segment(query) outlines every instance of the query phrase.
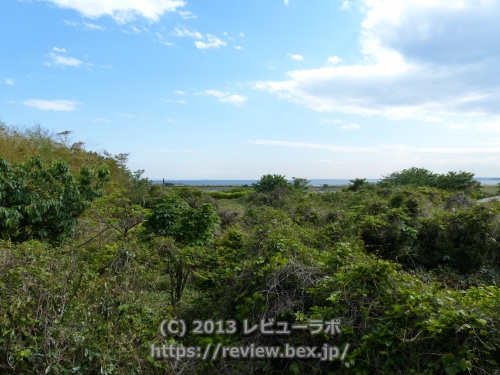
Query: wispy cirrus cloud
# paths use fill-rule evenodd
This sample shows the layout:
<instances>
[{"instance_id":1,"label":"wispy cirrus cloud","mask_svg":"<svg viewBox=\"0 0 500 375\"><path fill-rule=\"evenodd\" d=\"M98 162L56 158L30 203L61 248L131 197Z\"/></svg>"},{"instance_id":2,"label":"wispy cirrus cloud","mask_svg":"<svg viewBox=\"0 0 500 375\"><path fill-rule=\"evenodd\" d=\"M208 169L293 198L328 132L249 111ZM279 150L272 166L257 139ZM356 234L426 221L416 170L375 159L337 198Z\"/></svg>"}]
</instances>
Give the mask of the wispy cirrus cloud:
<instances>
[{"instance_id":1,"label":"wispy cirrus cloud","mask_svg":"<svg viewBox=\"0 0 500 375\"><path fill-rule=\"evenodd\" d=\"M88 22L83 22L83 24L87 29L92 30L104 31L105 29L105 28L96 24Z\"/></svg>"},{"instance_id":2,"label":"wispy cirrus cloud","mask_svg":"<svg viewBox=\"0 0 500 375\"><path fill-rule=\"evenodd\" d=\"M190 29L184 26L176 26L169 34L170 36L179 37L187 37L192 38L197 40L194 43L197 48L200 49L218 48L226 46L228 43L224 41L216 36L212 34L203 34L195 30ZM163 40L163 44L172 45L172 43L164 40L166 39L159 34L159 39ZM224 34L227 35L227 33Z\"/></svg>"},{"instance_id":3,"label":"wispy cirrus cloud","mask_svg":"<svg viewBox=\"0 0 500 375\"><path fill-rule=\"evenodd\" d=\"M45 0L44 1L52 3L62 8L66 8L73 9L79 12L82 16L93 19L99 18L103 16L111 16L117 23L122 24L132 21L139 17L147 19L156 23L164 13L177 11L177 9L186 6L185 0L141 0L139 1L125 0Z\"/></svg>"},{"instance_id":4,"label":"wispy cirrus cloud","mask_svg":"<svg viewBox=\"0 0 500 375\"><path fill-rule=\"evenodd\" d=\"M71 20L64 20L63 22L68 25L74 27L83 27L87 29L92 30L105 31L106 29L102 26L98 25L94 23L88 22L84 22L82 23Z\"/></svg>"},{"instance_id":5,"label":"wispy cirrus cloud","mask_svg":"<svg viewBox=\"0 0 500 375\"><path fill-rule=\"evenodd\" d=\"M191 12L189 11L178 11L178 13L181 17L182 18L186 20L191 19L197 18L198 17Z\"/></svg>"},{"instance_id":6,"label":"wispy cirrus cloud","mask_svg":"<svg viewBox=\"0 0 500 375\"><path fill-rule=\"evenodd\" d=\"M14 79L10 78L5 78L5 81L4 81L6 85L10 85L10 86L14 85L15 81Z\"/></svg>"},{"instance_id":7,"label":"wispy cirrus cloud","mask_svg":"<svg viewBox=\"0 0 500 375\"><path fill-rule=\"evenodd\" d=\"M199 32L194 30L191 30L184 26L178 26L173 29L173 30L170 34L170 35L178 37L189 37L197 39L203 39L203 35Z\"/></svg>"},{"instance_id":8,"label":"wispy cirrus cloud","mask_svg":"<svg viewBox=\"0 0 500 375\"><path fill-rule=\"evenodd\" d=\"M50 62L45 62L44 65L51 66L68 67L66 66L73 67L78 67L86 65L89 66L92 64L84 63L83 61L67 55L66 56L67 50L63 48L54 47L52 51L48 53L51 60Z\"/></svg>"},{"instance_id":9,"label":"wispy cirrus cloud","mask_svg":"<svg viewBox=\"0 0 500 375\"><path fill-rule=\"evenodd\" d=\"M162 99L162 102L169 103L176 103L181 104L185 104L188 102L184 99L179 99L175 100L167 99Z\"/></svg>"},{"instance_id":10,"label":"wispy cirrus cloud","mask_svg":"<svg viewBox=\"0 0 500 375\"><path fill-rule=\"evenodd\" d=\"M227 45L227 43L214 35L210 34L206 34L206 41L197 41L195 42L195 46L199 49L219 48Z\"/></svg>"},{"instance_id":11,"label":"wispy cirrus cloud","mask_svg":"<svg viewBox=\"0 0 500 375\"><path fill-rule=\"evenodd\" d=\"M249 140L248 143L253 144L267 146L274 146L294 148L300 148L322 150L338 153L366 153L370 154L385 153L434 154L454 154L467 156L469 154L494 154L500 152L500 147L478 148L446 148L416 147L399 144L392 144L363 147L359 146L352 146L336 145L289 141L271 140Z\"/></svg>"},{"instance_id":12,"label":"wispy cirrus cloud","mask_svg":"<svg viewBox=\"0 0 500 375\"><path fill-rule=\"evenodd\" d=\"M218 98L219 101L223 103L240 104L245 103L243 102L247 101L248 97L240 95L228 93L229 92L224 92L217 90L206 90L205 89L204 94L212 96Z\"/></svg>"},{"instance_id":13,"label":"wispy cirrus cloud","mask_svg":"<svg viewBox=\"0 0 500 375\"><path fill-rule=\"evenodd\" d=\"M23 102L23 104L30 107L34 107L40 110L49 111L73 111L77 110L81 103L77 101L71 100L54 100L32 99L28 99Z\"/></svg>"},{"instance_id":14,"label":"wispy cirrus cloud","mask_svg":"<svg viewBox=\"0 0 500 375\"><path fill-rule=\"evenodd\" d=\"M111 121L105 118L97 117L90 121L97 123L101 122L106 123L110 123Z\"/></svg>"}]
</instances>

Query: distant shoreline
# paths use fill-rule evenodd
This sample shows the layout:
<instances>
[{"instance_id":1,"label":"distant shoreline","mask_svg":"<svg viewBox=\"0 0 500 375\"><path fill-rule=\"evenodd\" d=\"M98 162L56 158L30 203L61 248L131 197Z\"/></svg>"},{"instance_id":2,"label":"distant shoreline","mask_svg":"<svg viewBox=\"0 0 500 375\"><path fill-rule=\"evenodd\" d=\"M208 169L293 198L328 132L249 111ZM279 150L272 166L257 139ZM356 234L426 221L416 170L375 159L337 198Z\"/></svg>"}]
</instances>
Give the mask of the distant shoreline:
<instances>
[{"instance_id":1,"label":"distant shoreline","mask_svg":"<svg viewBox=\"0 0 500 375\"><path fill-rule=\"evenodd\" d=\"M250 186L259 180L169 180L165 179L164 182L170 186L174 186L178 187L185 186L192 186L210 188L221 188ZM310 186L316 188L324 187L324 185L328 185L328 187L347 186L350 184L350 179L311 179ZM481 183L482 186L497 186L500 182L500 177L477 177L475 180ZM152 183L163 185L163 180L161 179L154 179ZM367 182L375 183L381 181L381 179L366 179Z\"/></svg>"}]
</instances>

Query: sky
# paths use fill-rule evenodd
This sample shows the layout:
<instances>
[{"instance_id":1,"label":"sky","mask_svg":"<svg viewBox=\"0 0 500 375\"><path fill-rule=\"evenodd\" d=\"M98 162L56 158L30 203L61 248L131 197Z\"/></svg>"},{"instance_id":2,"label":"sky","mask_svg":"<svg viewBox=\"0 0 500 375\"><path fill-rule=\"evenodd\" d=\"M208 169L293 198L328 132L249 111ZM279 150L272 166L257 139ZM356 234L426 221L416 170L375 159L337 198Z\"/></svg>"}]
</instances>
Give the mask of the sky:
<instances>
[{"instance_id":1,"label":"sky","mask_svg":"<svg viewBox=\"0 0 500 375\"><path fill-rule=\"evenodd\" d=\"M409 167L425 168L434 172L463 171L475 173L476 177L500 177L500 4L498 0L98 0L0 0L0 119L8 125L26 127L39 124L55 133L71 130L72 141L84 141L87 149L95 152L130 153L128 167L133 171L141 169L150 179L257 179L265 173L312 179L378 178Z\"/></svg>"}]
</instances>

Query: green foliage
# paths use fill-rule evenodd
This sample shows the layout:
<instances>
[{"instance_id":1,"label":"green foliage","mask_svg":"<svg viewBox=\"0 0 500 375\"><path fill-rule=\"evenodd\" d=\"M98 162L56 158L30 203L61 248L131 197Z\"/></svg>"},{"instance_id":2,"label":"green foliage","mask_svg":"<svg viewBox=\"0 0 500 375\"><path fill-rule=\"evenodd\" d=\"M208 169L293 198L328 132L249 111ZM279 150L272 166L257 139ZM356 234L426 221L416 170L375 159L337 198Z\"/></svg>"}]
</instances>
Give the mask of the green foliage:
<instances>
[{"instance_id":1,"label":"green foliage","mask_svg":"<svg viewBox=\"0 0 500 375\"><path fill-rule=\"evenodd\" d=\"M394 172L384 178L381 182L382 185L386 184L422 186L435 187L441 189L450 191L469 190L479 187L479 183L474 180L474 174L467 172L449 172L446 174L436 174L423 168L412 167L398 172Z\"/></svg>"},{"instance_id":2,"label":"green foliage","mask_svg":"<svg viewBox=\"0 0 500 375\"><path fill-rule=\"evenodd\" d=\"M314 308L312 318L328 318L340 315L347 324L344 338L349 341L354 349L348 358L353 361L349 367L355 371L372 371L375 363L380 374L404 373L426 374L457 373L461 371L482 368L485 374L494 369L497 364L490 352L498 352L500 341L496 336L499 328L494 314L491 309L500 302L491 300L500 293L498 288L469 290L465 298L459 293L448 290L444 290L437 285L426 285L417 280L398 271L398 267L390 263L371 258L358 258L358 262L344 265L335 273L335 277L326 279L316 292L325 293L329 290L333 292L327 299L332 304ZM473 294L477 297L478 303L469 303Z\"/></svg>"},{"instance_id":3,"label":"green foliage","mask_svg":"<svg viewBox=\"0 0 500 375\"><path fill-rule=\"evenodd\" d=\"M61 133L57 142L41 133L23 133L0 127L0 151L10 158L0 159L0 229L6 241L0 241L0 373L10 374L220 374L396 374L496 374L500 361L500 250L499 246L500 202L476 203L472 175L464 172L439 175L417 168L394 173L378 184L369 184L363 179L354 179L349 187L338 193L303 194L309 181L295 177L290 184L281 175L265 175L253 188L237 188L211 194L192 187L164 189L141 177L143 171L131 172L126 167L127 154L93 156L75 144L72 162L54 162L56 155L67 155L68 132ZM345 349L349 343L345 358L329 361L295 358L234 360L220 357L212 362L194 358L180 361L158 360L149 357L151 345L217 346L305 346L322 348L324 344ZM242 319L252 324L269 319L290 324L306 324L341 318L342 335L293 330L289 335L242 334ZM194 335L188 330L185 337L162 337L159 330L161 320L175 318L184 319L189 325L194 320L237 320L238 330L233 334ZM123 181L106 185L107 169L97 170L102 163L120 171ZM16 158L24 148L30 152L36 149L45 154L22 164ZM16 146L9 150L1 146L11 142ZM24 241L35 237L45 242Z\"/></svg>"},{"instance_id":4,"label":"green foliage","mask_svg":"<svg viewBox=\"0 0 500 375\"><path fill-rule=\"evenodd\" d=\"M194 270L200 267L205 257L206 249L202 247L177 247L175 243L171 238L157 237L152 242L152 246L157 252L163 264L162 270L169 278L166 288L169 295L172 307L177 305L181 300L188 280Z\"/></svg>"},{"instance_id":5,"label":"green foliage","mask_svg":"<svg viewBox=\"0 0 500 375\"><path fill-rule=\"evenodd\" d=\"M259 193L268 193L278 188L285 188L289 186L288 182L285 177L286 176L280 175L275 175L268 174L262 176L259 181L253 184L254 190Z\"/></svg>"},{"instance_id":6,"label":"green foliage","mask_svg":"<svg viewBox=\"0 0 500 375\"><path fill-rule=\"evenodd\" d=\"M126 167L126 163L128 154L124 154L112 155L105 151L102 154L91 151L87 151L83 142L75 142L71 141L71 131L66 131L55 134L47 129L38 124L27 128L21 128L7 125L0 121L0 158L4 158L11 164L21 163L25 162L26 158L37 157L46 165L56 161L62 161L68 164L69 170L73 175L77 175L84 166L92 170L100 169L105 164L110 172L110 179L122 187L129 187L131 174Z\"/></svg>"},{"instance_id":7,"label":"green foliage","mask_svg":"<svg viewBox=\"0 0 500 375\"><path fill-rule=\"evenodd\" d=\"M437 212L434 217L420 219L420 227L414 260L427 268L434 268L440 265L446 265L458 270L463 273L474 271L480 268L492 265L496 267L500 266L500 208L498 202L489 202L489 205L477 205L470 207L464 207L456 210Z\"/></svg>"},{"instance_id":8,"label":"green foliage","mask_svg":"<svg viewBox=\"0 0 500 375\"><path fill-rule=\"evenodd\" d=\"M169 362L152 362L147 359L151 343L161 339L158 329L159 321L171 317L165 307L168 302L161 294L144 294L151 282L151 273L158 274L154 253L143 252L148 248L138 248L133 259L117 274L98 275L79 259L79 253L66 248L55 248L32 240L19 244L0 241L0 352L0 373L5 374L128 374L139 373L156 374L175 373Z\"/></svg>"},{"instance_id":9,"label":"green foliage","mask_svg":"<svg viewBox=\"0 0 500 375\"><path fill-rule=\"evenodd\" d=\"M226 192L224 191L219 191L215 192L211 192L210 194L213 198L220 199L234 199L244 197L248 195L248 192L246 191Z\"/></svg>"},{"instance_id":10,"label":"green foliage","mask_svg":"<svg viewBox=\"0 0 500 375\"><path fill-rule=\"evenodd\" d=\"M77 219L88 206L89 202L103 194L102 186L110 174L106 166L94 171L84 166L77 177L70 173L68 165L61 161L53 162L46 168L39 158L31 158L25 163L11 165L4 159L0 157L0 234L4 239L9 238L13 241L20 242L32 239L46 240L56 244L70 236Z\"/></svg>"},{"instance_id":11,"label":"green foliage","mask_svg":"<svg viewBox=\"0 0 500 375\"><path fill-rule=\"evenodd\" d=\"M412 168L403 170L398 172L394 172L387 176L384 176L383 182L388 182L392 183L396 185L403 185L426 186L436 186L436 175L430 171L423 168L412 167Z\"/></svg>"},{"instance_id":12,"label":"green foliage","mask_svg":"<svg viewBox=\"0 0 500 375\"><path fill-rule=\"evenodd\" d=\"M103 244L112 242L118 239L128 240L135 235L138 230L140 225L148 211L139 205L133 204L127 196L127 192L122 189L118 189L105 196L95 200L80 221L77 230L79 230L78 239L82 241L81 246L91 247L97 241L102 249Z\"/></svg>"},{"instance_id":13,"label":"green foliage","mask_svg":"<svg viewBox=\"0 0 500 375\"><path fill-rule=\"evenodd\" d=\"M363 179L357 178L353 180L348 180L350 181L350 185L346 188L347 191L351 191L355 192L357 191L368 184L366 180L367 179Z\"/></svg>"},{"instance_id":14,"label":"green foliage","mask_svg":"<svg viewBox=\"0 0 500 375\"><path fill-rule=\"evenodd\" d=\"M183 200L174 196L166 196L158 201L153 207L150 214L144 223L144 227L148 233L171 237L177 242L187 246L206 245L213 235L212 232L220 222L220 220L212 205L207 203L201 205L199 209L192 208Z\"/></svg>"},{"instance_id":15,"label":"green foliage","mask_svg":"<svg viewBox=\"0 0 500 375\"><path fill-rule=\"evenodd\" d=\"M292 177L292 185L294 188L295 189L301 191L306 191L311 181L306 179L307 178L302 178Z\"/></svg>"}]
</instances>

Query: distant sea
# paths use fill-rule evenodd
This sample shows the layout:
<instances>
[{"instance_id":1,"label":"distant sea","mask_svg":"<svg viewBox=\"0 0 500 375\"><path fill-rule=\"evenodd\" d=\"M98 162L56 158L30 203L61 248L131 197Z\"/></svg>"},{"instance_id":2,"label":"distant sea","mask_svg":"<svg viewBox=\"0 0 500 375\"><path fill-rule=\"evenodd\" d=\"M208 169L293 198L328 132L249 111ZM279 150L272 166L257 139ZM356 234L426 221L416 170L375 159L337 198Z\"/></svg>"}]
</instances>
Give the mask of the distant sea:
<instances>
[{"instance_id":1,"label":"distant sea","mask_svg":"<svg viewBox=\"0 0 500 375\"><path fill-rule=\"evenodd\" d=\"M244 185L251 185L259 180L169 180L165 179L165 183L172 183L176 185L188 185L192 186L209 185L215 186ZM315 186L321 186L325 184L330 185L346 185L350 184L350 179L311 179L310 185ZM483 185L495 185L500 183L500 177L478 177L474 179L478 181ZM369 182L376 182L380 181L380 179L365 179ZM162 180L153 180L153 183L162 184Z\"/></svg>"}]
</instances>

